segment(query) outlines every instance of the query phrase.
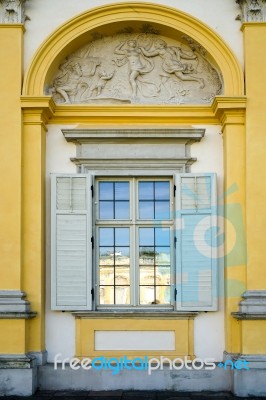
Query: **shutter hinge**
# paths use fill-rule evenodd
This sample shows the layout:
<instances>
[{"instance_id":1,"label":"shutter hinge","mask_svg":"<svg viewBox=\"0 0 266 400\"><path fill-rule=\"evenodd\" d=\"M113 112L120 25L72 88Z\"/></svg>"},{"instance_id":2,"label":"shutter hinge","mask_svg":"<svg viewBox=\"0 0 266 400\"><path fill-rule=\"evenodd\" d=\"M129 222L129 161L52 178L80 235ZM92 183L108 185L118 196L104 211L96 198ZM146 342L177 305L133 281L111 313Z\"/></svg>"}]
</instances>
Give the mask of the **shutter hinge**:
<instances>
[{"instance_id":1,"label":"shutter hinge","mask_svg":"<svg viewBox=\"0 0 266 400\"><path fill-rule=\"evenodd\" d=\"M92 250L93 248L94 250L94 237L91 237Z\"/></svg>"},{"instance_id":2,"label":"shutter hinge","mask_svg":"<svg viewBox=\"0 0 266 400\"><path fill-rule=\"evenodd\" d=\"M94 188L92 184L91 186L91 191L92 199L94 196Z\"/></svg>"},{"instance_id":3,"label":"shutter hinge","mask_svg":"<svg viewBox=\"0 0 266 400\"><path fill-rule=\"evenodd\" d=\"M91 289L92 301L94 301L94 288Z\"/></svg>"},{"instance_id":4,"label":"shutter hinge","mask_svg":"<svg viewBox=\"0 0 266 400\"><path fill-rule=\"evenodd\" d=\"M174 299L176 302L177 296L177 290L175 287L174 292Z\"/></svg>"},{"instance_id":5,"label":"shutter hinge","mask_svg":"<svg viewBox=\"0 0 266 400\"><path fill-rule=\"evenodd\" d=\"M174 240L174 246L176 249L177 238L175 235Z\"/></svg>"},{"instance_id":6,"label":"shutter hinge","mask_svg":"<svg viewBox=\"0 0 266 400\"><path fill-rule=\"evenodd\" d=\"M173 189L174 193L174 198L176 195L176 185L174 185Z\"/></svg>"}]
</instances>

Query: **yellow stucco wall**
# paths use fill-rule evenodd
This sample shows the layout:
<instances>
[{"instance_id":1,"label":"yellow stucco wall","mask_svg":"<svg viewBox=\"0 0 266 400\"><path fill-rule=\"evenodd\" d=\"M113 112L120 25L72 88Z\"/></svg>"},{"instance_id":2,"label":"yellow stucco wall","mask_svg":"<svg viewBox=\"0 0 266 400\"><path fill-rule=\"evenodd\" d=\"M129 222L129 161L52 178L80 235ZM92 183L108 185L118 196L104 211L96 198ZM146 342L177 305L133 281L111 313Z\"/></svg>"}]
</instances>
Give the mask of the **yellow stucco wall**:
<instances>
[{"instance_id":1,"label":"yellow stucco wall","mask_svg":"<svg viewBox=\"0 0 266 400\"><path fill-rule=\"evenodd\" d=\"M266 143L265 128L266 124L265 101L266 73L266 54L265 50L266 32L266 23L247 23L243 26L245 49L246 91L248 99L247 105L246 126L246 177L247 199L247 246L248 258L247 279L248 289L266 289L265 249L266 245L265 236L265 220L266 176L265 153Z\"/></svg>"},{"instance_id":2,"label":"yellow stucco wall","mask_svg":"<svg viewBox=\"0 0 266 400\"><path fill-rule=\"evenodd\" d=\"M22 77L23 37L23 25L0 25L0 54L1 64L0 85L1 89L0 94L0 131L1 143L0 150L1 190L0 213L0 249L1 259L0 263L1 289L18 289L21 285L21 261L22 257L21 236L22 205L21 190L21 184L22 143L21 139L22 133L22 124L20 100Z\"/></svg>"}]
</instances>

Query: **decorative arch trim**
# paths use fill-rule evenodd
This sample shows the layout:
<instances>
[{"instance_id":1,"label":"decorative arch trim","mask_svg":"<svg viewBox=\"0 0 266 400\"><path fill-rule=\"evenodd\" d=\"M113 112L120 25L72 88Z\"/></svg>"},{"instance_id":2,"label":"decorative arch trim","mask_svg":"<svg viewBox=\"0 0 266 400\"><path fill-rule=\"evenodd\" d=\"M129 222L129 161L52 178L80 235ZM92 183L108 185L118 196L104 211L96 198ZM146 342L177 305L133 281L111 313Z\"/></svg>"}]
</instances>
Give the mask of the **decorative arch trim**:
<instances>
[{"instance_id":1,"label":"decorative arch trim","mask_svg":"<svg viewBox=\"0 0 266 400\"><path fill-rule=\"evenodd\" d=\"M88 33L98 28L106 26L109 24L127 21L141 21L147 23L153 23L161 25L189 36L203 46L215 60L219 67L222 73L224 82L224 96L242 96L244 92L243 73L239 64L235 56L232 51L219 35L206 25L195 18L185 13L169 7L151 3L129 2L131 3L119 3L98 7L90 10L77 16L65 23L49 36L36 53L26 73L23 88L23 96L43 96L44 88L51 77L55 67L63 59L73 51L74 43L84 44L85 38Z\"/></svg>"}]
</instances>

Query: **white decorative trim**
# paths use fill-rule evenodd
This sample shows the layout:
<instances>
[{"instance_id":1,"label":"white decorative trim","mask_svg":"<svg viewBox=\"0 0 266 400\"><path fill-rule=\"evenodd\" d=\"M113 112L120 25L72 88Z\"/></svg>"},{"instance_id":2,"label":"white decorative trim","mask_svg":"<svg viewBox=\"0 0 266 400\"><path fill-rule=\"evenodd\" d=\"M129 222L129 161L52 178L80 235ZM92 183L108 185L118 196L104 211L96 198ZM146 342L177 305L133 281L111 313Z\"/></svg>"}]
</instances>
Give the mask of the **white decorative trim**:
<instances>
[{"instance_id":1,"label":"white decorative trim","mask_svg":"<svg viewBox=\"0 0 266 400\"><path fill-rule=\"evenodd\" d=\"M84 143L93 142L104 141L107 139L112 139L117 141L123 139L128 141L137 139L141 140L150 139L164 139L162 140L171 139L182 140L195 142L201 140L205 134L205 129L190 129L186 128L170 129L129 129L86 129L85 130L79 129L62 129L62 132L65 138L68 142L76 142L80 144Z\"/></svg>"},{"instance_id":2,"label":"white decorative trim","mask_svg":"<svg viewBox=\"0 0 266 400\"><path fill-rule=\"evenodd\" d=\"M244 292L242 296L244 300L239 303L239 312L232 313L233 317L237 319L259 319L263 320L266 319L266 290L253 290Z\"/></svg>"},{"instance_id":3,"label":"white decorative trim","mask_svg":"<svg viewBox=\"0 0 266 400\"><path fill-rule=\"evenodd\" d=\"M38 312L0 312L0 319L31 319L35 317L36 317L37 313Z\"/></svg>"},{"instance_id":4,"label":"white decorative trim","mask_svg":"<svg viewBox=\"0 0 266 400\"><path fill-rule=\"evenodd\" d=\"M25 292L18 290L0 290L0 319L27 319L34 318L37 314L36 312L32 312L30 308L30 301L25 300L26 294Z\"/></svg>"},{"instance_id":5,"label":"white decorative trim","mask_svg":"<svg viewBox=\"0 0 266 400\"><path fill-rule=\"evenodd\" d=\"M29 301L25 300L26 294L25 292L17 290L0 290L0 312L29 312L30 310L30 305Z\"/></svg>"},{"instance_id":6,"label":"white decorative trim","mask_svg":"<svg viewBox=\"0 0 266 400\"><path fill-rule=\"evenodd\" d=\"M167 319L169 320L174 319L178 320L185 319L194 319L200 312L178 312L172 311L168 312L164 310L162 311L153 311L155 312L148 311L142 312L144 311L133 311L127 312L118 310L118 311L97 311L75 312L71 313L75 318L90 319L117 319L122 318L122 319L126 318L135 319Z\"/></svg>"}]
</instances>

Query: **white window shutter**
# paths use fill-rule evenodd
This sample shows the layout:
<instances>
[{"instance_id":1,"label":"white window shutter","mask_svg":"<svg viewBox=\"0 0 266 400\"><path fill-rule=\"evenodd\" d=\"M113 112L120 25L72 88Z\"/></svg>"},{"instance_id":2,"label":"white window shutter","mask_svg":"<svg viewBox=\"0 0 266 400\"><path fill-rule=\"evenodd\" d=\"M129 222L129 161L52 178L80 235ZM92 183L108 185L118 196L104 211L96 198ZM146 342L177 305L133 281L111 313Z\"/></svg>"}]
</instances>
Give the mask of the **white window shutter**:
<instances>
[{"instance_id":1,"label":"white window shutter","mask_svg":"<svg viewBox=\"0 0 266 400\"><path fill-rule=\"evenodd\" d=\"M92 178L90 174L51 174L51 264L52 310L88 310L92 309L92 245L91 241L92 233L92 196L91 192Z\"/></svg>"},{"instance_id":2,"label":"white window shutter","mask_svg":"<svg viewBox=\"0 0 266 400\"><path fill-rule=\"evenodd\" d=\"M213 311L217 310L218 298L217 283L217 193L216 174L188 174L177 174L175 178L176 184L176 309L186 311Z\"/></svg>"}]
</instances>

